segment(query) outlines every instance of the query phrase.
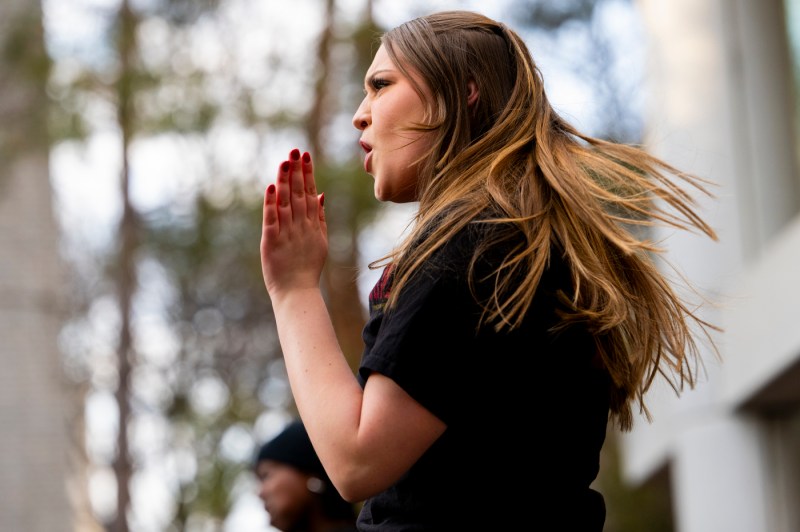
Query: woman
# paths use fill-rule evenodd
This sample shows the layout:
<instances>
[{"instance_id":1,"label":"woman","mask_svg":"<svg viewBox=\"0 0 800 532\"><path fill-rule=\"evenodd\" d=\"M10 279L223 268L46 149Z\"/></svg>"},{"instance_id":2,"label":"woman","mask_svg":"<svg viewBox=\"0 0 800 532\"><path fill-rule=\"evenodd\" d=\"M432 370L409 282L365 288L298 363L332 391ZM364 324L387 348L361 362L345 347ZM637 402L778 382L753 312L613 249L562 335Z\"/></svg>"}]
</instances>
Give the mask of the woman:
<instances>
[{"instance_id":1,"label":"woman","mask_svg":"<svg viewBox=\"0 0 800 532\"><path fill-rule=\"evenodd\" d=\"M275 437L262 445L254 462L254 472L259 482L258 496L263 501L272 526L284 532L354 532L356 517L354 506L341 498L327 476L313 448L302 422L298 420L289 424Z\"/></svg>"},{"instance_id":2,"label":"woman","mask_svg":"<svg viewBox=\"0 0 800 532\"><path fill-rule=\"evenodd\" d=\"M694 383L697 355L691 328L709 328L675 293L651 260L658 251L642 229L657 223L716 236L694 211L692 198L671 179L705 193L702 182L634 147L609 143L581 134L554 112L547 99L541 76L520 36L502 24L472 12L441 12L410 21L386 33L365 78L365 96L353 119L378 201L420 202L409 236L382 262L384 273L370 295L370 318L364 329L365 351L355 380L337 343L318 280L328 251L323 196L317 194L310 155L294 149L265 194L261 251L264 280L272 302L294 398L319 455L334 484L348 501L366 500L359 517L359 530L602 530L606 512L602 496L590 487L597 474L608 419L629 430L636 403L647 414L642 397L659 372L677 386Z\"/></svg>"}]
</instances>

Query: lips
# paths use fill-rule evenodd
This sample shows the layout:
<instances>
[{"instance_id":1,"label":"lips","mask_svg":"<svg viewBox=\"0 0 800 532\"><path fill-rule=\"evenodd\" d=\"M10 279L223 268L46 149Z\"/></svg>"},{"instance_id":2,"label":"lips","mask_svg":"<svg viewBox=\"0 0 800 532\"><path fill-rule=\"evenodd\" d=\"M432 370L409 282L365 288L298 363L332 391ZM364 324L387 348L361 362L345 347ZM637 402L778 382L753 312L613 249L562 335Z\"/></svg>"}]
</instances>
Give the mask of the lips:
<instances>
[{"instance_id":1,"label":"lips","mask_svg":"<svg viewBox=\"0 0 800 532\"><path fill-rule=\"evenodd\" d=\"M370 166L372 151L372 146L360 139L359 143L362 148L365 152L364 166L365 172L370 173Z\"/></svg>"}]
</instances>

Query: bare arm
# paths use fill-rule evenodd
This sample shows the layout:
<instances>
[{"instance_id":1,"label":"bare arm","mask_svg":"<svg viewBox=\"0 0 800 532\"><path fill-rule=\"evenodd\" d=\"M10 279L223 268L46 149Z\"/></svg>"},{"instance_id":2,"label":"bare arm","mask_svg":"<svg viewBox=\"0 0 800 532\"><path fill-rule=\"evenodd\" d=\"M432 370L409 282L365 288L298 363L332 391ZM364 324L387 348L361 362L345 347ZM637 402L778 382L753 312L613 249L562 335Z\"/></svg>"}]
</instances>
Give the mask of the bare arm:
<instances>
[{"instance_id":1,"label":"bare arm","mask_svg":"<svg viewBox=\"0 0 800 532\"><path fill-rule=\"evenodd\" d=\"M392 485L446 429L445 424L413 399L392 380L379 374L371 375L362 391L341 351L318 283L327 254L327 230L321 197L317 194L310 157L295 150L279 170L276 187L268 187L265 197L261 249L262 269L267 290L272 300L280 341L295 402L317 452L331 479L344 497L353 501L363 500Z\"/></svg>"}]
</instances>

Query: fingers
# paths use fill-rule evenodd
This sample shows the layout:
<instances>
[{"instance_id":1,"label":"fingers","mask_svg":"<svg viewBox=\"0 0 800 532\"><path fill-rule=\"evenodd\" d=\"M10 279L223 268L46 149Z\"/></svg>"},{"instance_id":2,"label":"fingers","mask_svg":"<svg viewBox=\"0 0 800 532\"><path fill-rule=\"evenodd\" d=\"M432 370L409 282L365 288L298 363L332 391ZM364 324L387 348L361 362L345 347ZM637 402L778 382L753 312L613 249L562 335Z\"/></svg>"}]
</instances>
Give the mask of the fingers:
<instances>
[{"instance_id":1,"label":"fingers","mask_svg":"<svg viewBox=\"0 0 800 532\"><path fill-rule=\"evenodd\" d=\"M279 228L278 219L276 186L270 183L265 192L263 211L263 234L262 236L268 240L276 238Z\"/></svg>"},{"instance_id":2,"label":"fingers","mask_svg":"<svg viewBox=\"0 0 800 532\"><path fill-rule=\"evenodd\" d=\"M302 221L307 215L307 209L303 165L299 149L293 149L290 153L289 159L290 167L290 171L291 203L293 219L296 221Z\"/></svg>"},{"instance_id":3,"label":"fingers","mask_svg":"<svg viewBox=\"0 0 800 532\"><path fill-rule=\"evenodd\" d=\"M279 165L276 182L267 187L264 198L262 235L260 248L262 268L265 283L271 295L294 286L309 286L309 282L317 282L328 251L327 227L323 210L324 195L317 195L311 158L307 152L301 156L299 150L292 150L288 158Z\"/></svg>"},{"instance_id":4,"label":"fingers","mask_svg":"<svg viewBox=\"0 0 800 532\"><path fill-rule=\"evenodd\" d=\"M281 227L287 227L292 219L291 190L290 176L291 172L291 163L285 160L279 167L276 190L277 216L278 222Z\"/></svg>"},{"instance_id":5,"label":"fingers","mask_svg":"<svg viewBox=\"0 0 800 532\"><path fill-rule=\"evenodd\" d=\"M324 222L324 215L320 198L317 193L313 164L310 154L306 152L301 155L299 149L295 149L290 152L288 160L281 163L272 196L268 193L265 199L264 222L266 226L275 224L279 227L289 227L289 223L307 220L315 221L319 220Z\"/></svg>"},{"instance_id":6,"label":"fingers","mask_svg":"<svg viewBox=\"0 0 800 532\"><path fill-rule=\"evenodd\" d=\"M304 186L306 214L309 219L313 220L317 217L320 210L316 188L313 169L313 164L309 153L305 152L302 157L302 170Z\"/></svg>"}]
</instances>

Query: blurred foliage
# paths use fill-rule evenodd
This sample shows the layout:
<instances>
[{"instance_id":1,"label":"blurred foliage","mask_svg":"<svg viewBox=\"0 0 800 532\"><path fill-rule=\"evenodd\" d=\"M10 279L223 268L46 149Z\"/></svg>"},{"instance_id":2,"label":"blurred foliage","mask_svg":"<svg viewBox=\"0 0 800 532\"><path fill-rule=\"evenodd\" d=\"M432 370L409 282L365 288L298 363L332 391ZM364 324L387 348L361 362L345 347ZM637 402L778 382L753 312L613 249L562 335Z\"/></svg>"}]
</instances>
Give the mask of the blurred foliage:
<instances>
[{"instance_id":1,"label":"blurred foliage","mask_svg":"<svg viewBox=\"0 0 800 532\"><path fill-rule=\"evenodd\" d=\"M618 142L640 143L642 134L642 119L639 109L633 105L640 93L643 73L641 68L618 69L621 63L630 61L631 49L622 42L616 14L634 11L633 0L565 0L557 2L546 0L519 0L511 4L511 16L516 20L515 27L526 29L532 34L549 44L548 53L555 55L562 66L572 71L576 79L591 95L592 125L588 133L594 136ZM628 33L635 35L638 28L633 26L628 28Z\"/></svg>"},{"instance_id":2,"label":"blurred foliage","mask_svg":"<svg viewBox=\"0 0 800 532\"><path fill-rule=\"evenodd\" d=\"M165 0L160 4L155 5L154 13L163 16L172 24L177 27L188 25L195 22L202 16L213 14L214 10L219 6L219 0Z\"/></svg>"},{"instance_id":3,"label":"blurred foliage","mask_svg":"<svg viewBox=\"0 0 800 532\"><path fill-rule=\"evenodd\" d=\"M604 495L607 511L607 517L604 532L671 532L675 529L672 517L672 502L668 469L663 469L642 485L632 486L624 480L622 473L620 433L609 431L601 456L601 470L597 480L597 489Z\"/></svg>"},{"instance_id":4,"label":"blurred foliage","mask_svg":"<svg viewBox=\"0 0 800 532\"><path fill-rule=\"evenodd\" d=\"M99 261L107 263L104 282L91 281L81 289L86 303L78 312L91 312L92 302L113 294L113 280L132 265L139 283L138 298L152 298L153 286L161 287L155 318L165 324L176 343L175 359L170 365L150 358L146 352L120 353L119 370L131 363L131 389L117 399L132 406L132 420L155 413L166 418L169 428L160 449L165 458L184 463L174 495L171 529L182 530L195 526L219 528L230 511L237 485L249 472L250 458L225 450L235 438L246 438L256 447L258 418L269 411L294 413L269 302L261 276L259 250L263 169L260 164L265 147L286 135L317 139L315 164L320 190L325 191L333 249L329 295L359 301L353 276L359 230L372 219L378 208L355 149L350 157L325 157L326 145L340 134L329 124L339 115L351 113L360 98L361 78L371 59L371 46L354 45L350 35L373 40L377 30L371 20L340 28L322 28L331 37L326 54L355 58L328 72L324 61L316 66L315 121L293 108L264 102L265 87L243 79L236 47L225 48L226 58L214 69L193 59L192 48L197 31L227 31L219 10L226 2L174 0L148 3L142 8L109 8L105 13L103 61L66 57L48 89L56 106L51 125L60 140L87 138L110 125L91 112L99 107L110 110L125 143L123 153L131 153L133 144L161 137L187 156L202 151L197 164L186 171L199 175L202 184L179 201L147 212L132 204L128 230L136 233L133 250L109 249ZM256 148L245 166L234 169L226 165L225 133L232 131L245 132ZM267 57L268 83L275 83L291 65L288 59L273 55ZM117 455L115 462L130 460L131 471L147 466L139 448L131 447L129 457ZM104 381L93 378L93 367L72 373L102 389ZM112 530L127 530L119 516L101 516ZM156 397L136 383L148 379L162 390ZM344 293L338 287L340 270L353 280ZM132 321L133 336L147 334L139 320ZM349 326L360 337L360 318ZM161 40L153 44L144 35L154 35ZM73 323L80 323L84 316L76 315ZM114 469L124 476L126 468ZM124 166L135 167L135 159Z\"/></svg>"},{"instance_id":5,"label":"blurred foliage","mask_svg":"<svg viewBox=\"0 0 800 532\"><path fill-rule=\"evenodd\" d=\"M557 31L570 22L576 22L587 23L591 21L599 0L562 0L558 2L543 0L530 0L514 4L513 16L518 17L519 24L538 27L545 31Z\"/></svg>"},{"instance_id":6,"label":"blurred foliage","mask_svg":"<svg viewBox=\"0 0 800 532\"><path fill-rule=\"evenodd\" d=\"M253 194L236 191L232 200L222 205L215 204L202 194L197 196L191 213L177 216L166 208L149 215L144 242L150 256L157 260L174 291L168 309L168 320L174 330L180 333L180 369L188 373L177 379L178 395L189 390L180 390L192 384L193 377L210 368L234 391L255 401L257 389L266 371L265 359L274 358L280 355L275 339L274 321L261 276L259 254L261 204L252 202ZM242 401L238 406L239 413L232 413L233 418L252 418L260 409L256 403Z\"/></svg>"}]
</instances>

